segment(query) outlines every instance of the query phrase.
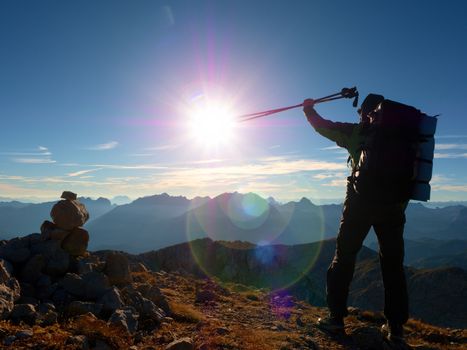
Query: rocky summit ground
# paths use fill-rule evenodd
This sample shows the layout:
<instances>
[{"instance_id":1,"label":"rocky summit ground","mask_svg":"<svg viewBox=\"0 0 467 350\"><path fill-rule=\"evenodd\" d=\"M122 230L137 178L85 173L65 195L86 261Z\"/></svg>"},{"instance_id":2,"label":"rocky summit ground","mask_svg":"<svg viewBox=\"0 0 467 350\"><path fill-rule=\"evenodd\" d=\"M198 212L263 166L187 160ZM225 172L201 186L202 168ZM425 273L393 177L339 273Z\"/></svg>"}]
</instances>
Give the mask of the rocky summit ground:
<instances>
[{"instance_id":1,"label":"rocky summit ground","mask_svg":"<svg viewBox=\"0 0 467 350\"><path fill-rule=\"evenodd\" d=\"M458 349L467 349L467 330L438 328L412 319L406 324L407 345L393 345L382 339L379 329L384 320L381 315L352 308L350 316L346 320L345 335L335 336L322 332L314 326L316 319L326 313L325 309L309 305L283 293L260 290L237 284L221 284L212 279L202 279L183 273L141 271L132 273L133 285L151 283L160 289L168 303L171 312L157 324L140 325L137 331L130 334L127 330L99 319L90 313L68 318L58 319L58 323L45 326L0 321L0 348L7 349L175 349L242 349L249 350L278 349L282 350L303 349Z\"/></svg>"}]
</instances>

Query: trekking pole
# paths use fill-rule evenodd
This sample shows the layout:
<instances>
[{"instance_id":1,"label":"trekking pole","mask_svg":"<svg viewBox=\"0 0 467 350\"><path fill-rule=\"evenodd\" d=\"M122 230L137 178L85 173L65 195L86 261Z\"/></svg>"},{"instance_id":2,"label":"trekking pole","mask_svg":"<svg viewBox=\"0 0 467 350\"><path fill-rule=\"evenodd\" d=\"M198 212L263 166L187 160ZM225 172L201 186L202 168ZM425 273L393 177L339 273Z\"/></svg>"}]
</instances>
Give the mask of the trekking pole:
<instances>
[{"instance_id":1,"label":"trekking pole","mask_svg":"<svg viewBox=\"0 0 467 350\"><path fill-rule=\"evenodd\" d=\"M345 98L354 98L353 107L357 107L358 103L358 97L359 95L356 87L351 88L343 88L340 92L329 95L314 100L315 104L320 103L328 102L334 100ZM296 108L304 106L302 103L296 105L285 107L253 113L242 115L238 117L240 122L242 122L267 116L273 114Z\"/></svg>"}]
</instances>

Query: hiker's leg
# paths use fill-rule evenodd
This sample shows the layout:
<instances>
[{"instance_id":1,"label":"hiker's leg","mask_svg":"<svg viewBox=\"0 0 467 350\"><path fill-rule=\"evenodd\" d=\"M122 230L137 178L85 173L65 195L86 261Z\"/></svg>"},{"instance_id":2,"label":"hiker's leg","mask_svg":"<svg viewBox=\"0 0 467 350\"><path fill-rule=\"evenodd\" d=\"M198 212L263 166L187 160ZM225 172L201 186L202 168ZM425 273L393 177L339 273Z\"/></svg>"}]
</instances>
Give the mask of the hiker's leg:
<instances>
[{"instance_id":1,"label":"hiker's leg","mask_svg":"<svg viewBox=\"0 0 467 350\"><path fill-rule=\"evenodd\" d=\"M396 205L389 209L382 211L382 218L374 226L375 231L379 242L379 255L385 291L385 302L384 313L389 323L398 324L402 325L408 320L408 298L406 281L403 264L404 258L404 246L403 233L405 221L405 213L404 215L405 206Z\"/></svg>"},{"instance_id":2,"label":"hiker's leg","mask_svg":"<svg viewBox=\"0 0 467 350\"><path fill-rule=\"evenodd\" d=\"M335 254L327 273L327 302L331 315L340 318L347 315L347 300L350 284L353 276L356 257L371 226L370 222L369 213L365 210L365 206L360 197L353 192L348 190L343 210L338 236L336 242L336 247Z\"/></svg>"}]
</instances>

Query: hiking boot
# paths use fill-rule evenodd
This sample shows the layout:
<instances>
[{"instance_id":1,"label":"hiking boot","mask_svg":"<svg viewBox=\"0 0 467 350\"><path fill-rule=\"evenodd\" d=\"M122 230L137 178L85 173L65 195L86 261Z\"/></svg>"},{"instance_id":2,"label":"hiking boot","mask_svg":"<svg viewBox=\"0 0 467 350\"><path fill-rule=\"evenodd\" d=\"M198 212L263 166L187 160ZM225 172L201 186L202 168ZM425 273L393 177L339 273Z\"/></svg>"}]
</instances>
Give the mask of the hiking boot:
<instances>
[{"instance_id":1,"label":"hiking boot","mask_svg":"<svg viewBox=\"0 0 467 350\"><path fill-rule=\"evenodd\" d=\"M381 327L381 330L383 334L389 341L394 342L404 342L404 337L403 326L400 324L394 323L396 324L390 323L388 322Z\"/></svg>"},{"instance_id":2,"label":"hiking boot","mask_svg":"<svg viewBox=\"0 0 467 350\"><path fill-rule=\"evenodd\" d=\"M317 326L319 329L333 333L340 333L344 331L344 322L342 317L337 317L330 315L330 316L323 318L319 318L317 322Z\"/></svg>"}]
</instances>

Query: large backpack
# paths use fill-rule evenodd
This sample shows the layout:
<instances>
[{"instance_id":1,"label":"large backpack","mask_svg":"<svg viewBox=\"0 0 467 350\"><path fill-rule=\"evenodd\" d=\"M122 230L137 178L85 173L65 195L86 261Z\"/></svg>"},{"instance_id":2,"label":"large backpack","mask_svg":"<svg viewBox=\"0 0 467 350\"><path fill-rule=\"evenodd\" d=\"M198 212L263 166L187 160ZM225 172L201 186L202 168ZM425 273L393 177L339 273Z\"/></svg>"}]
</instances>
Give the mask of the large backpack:
<instances>
[{"instance_id":1,"label":"large backpack","mask_svg":"<svg viewBox=\"0 0 467 350\"><path fill-rule=\"evenodd\" d=\"M432 163L434 148L434 134L436 126L436 118L430 117L413 107L389 100L385 100L371 113L372 121L363 131L366 135L359 161L353 172L353 181L356 192L369 199L381 202L402 202L411 199L428 200L430 193L429 181L431 180Z\"/></svg>"}]
</instances>

